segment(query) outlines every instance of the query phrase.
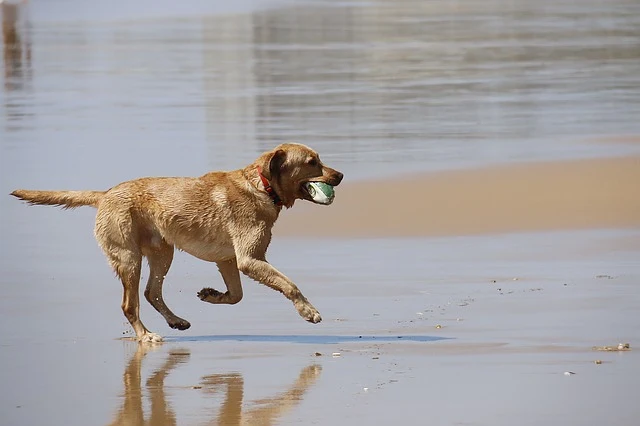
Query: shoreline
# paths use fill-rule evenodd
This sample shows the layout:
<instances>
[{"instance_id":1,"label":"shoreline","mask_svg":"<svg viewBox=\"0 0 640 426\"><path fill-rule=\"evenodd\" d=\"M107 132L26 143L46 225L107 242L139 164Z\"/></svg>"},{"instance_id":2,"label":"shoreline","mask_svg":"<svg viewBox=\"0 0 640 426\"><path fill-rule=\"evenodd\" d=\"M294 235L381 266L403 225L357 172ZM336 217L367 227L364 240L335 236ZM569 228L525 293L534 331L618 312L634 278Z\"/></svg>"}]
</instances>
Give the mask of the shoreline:
<instances>
[{"instance_id":1,"label":"shoreline","mask_svg":"<svg viewBox=\"0 0 640 426\"><path fill-rule=\"evenodd\" d=\"M514 164L483 168L427 173L389 179L363 182L345 183L336 189L336 200L332 206L299 205L282 215L274 230L274 235L281 237L340 237L351 238L478 235L498 233L596 229L620 229L640 227L640 198L633 194L640 194L640 156ZM309 226L310 222L328 226Z\"/></svg>"}]
</instances>

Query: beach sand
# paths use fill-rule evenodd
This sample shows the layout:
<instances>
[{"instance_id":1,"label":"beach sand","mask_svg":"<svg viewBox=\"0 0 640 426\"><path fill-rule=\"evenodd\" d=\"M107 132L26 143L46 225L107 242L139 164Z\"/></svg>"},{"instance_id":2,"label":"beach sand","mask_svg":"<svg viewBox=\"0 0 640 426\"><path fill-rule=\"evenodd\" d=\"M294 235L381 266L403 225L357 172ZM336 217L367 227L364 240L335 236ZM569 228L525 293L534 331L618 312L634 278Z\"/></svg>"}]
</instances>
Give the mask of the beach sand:
<instances>
[{"instance_id":1,"label":"beach sand","mask_svg":"<svg viewBox=\"0 0 640 426\"><path fill-rule=\"evenodd\" d=\"M331 208L323 209L308 205L283 214L274 233L279 235L303 237L356 237L472 235L479 234L577 229L639 227L640 220L640 157L625 157L504 165L473 170L449 171L373 181L349 183L347 175L344 184L336 188L336 199Z\"/></svg>"}]
</instances>

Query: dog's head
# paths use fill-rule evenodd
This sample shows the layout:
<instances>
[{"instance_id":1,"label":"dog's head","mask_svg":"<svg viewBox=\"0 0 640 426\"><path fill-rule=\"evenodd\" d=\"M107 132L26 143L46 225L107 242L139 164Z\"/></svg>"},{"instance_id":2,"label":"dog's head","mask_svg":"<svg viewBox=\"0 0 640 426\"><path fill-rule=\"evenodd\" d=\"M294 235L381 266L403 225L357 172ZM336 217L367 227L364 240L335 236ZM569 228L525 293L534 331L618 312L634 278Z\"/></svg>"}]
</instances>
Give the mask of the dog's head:
<instances>
[{"instance_id":1,"label":"dog's head","mask_svg":"<svg viewBox=\"0 0 640 426\"><path fill-rule=\"evenodd\" d=\"M282 201L283 205L287 207L292 207L296 199L301 199L316 202L307 190L305 184L311 182L322 182L332 186L338 186L343 178L343 174L323 164L317 152L305 145L294 143L286 143L278 146L273 150L260 157L258 164L271 185Z\"/></svg>"}]
</instances>

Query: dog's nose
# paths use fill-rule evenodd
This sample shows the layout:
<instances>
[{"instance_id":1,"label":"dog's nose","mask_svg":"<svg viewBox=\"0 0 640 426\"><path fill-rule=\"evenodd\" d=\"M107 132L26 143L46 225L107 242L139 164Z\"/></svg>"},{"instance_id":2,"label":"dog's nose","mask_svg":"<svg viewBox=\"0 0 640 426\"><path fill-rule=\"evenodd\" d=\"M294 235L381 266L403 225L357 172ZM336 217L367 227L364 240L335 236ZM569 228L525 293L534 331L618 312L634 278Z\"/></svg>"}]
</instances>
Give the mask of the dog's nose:
<instances>
[{"instance_id":1,"label":"dog's nose","mask_svg":"<svg viewBox=\"0 0 640 426\"><path fill-rule=\"evenodd\" d=\"M337 181L336 185L338 185L342 180L344 176L343 173L339 172L336 171L336 181Z\"/></svg>"}]
</instances>

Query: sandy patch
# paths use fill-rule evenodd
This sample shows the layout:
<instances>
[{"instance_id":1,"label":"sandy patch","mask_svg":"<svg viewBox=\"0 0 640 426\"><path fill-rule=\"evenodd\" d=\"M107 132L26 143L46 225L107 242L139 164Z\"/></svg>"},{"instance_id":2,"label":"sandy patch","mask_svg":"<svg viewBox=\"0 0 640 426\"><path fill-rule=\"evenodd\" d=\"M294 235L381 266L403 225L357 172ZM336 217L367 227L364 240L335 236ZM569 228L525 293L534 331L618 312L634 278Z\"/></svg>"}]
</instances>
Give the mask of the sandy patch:
<instances>
[{"instance_id":1,"label":"sandy patch","mask_svg":"<svg viewBox=\"0 0 640 426\"><path fill-rule=\"evenodd\" d=\"M590 138L586 141L592 143L613 144L640 144L640 136L636 135L618 135L616 136L611 136L595 138Z\"/></svg>"},{"instance_id":2,"label":"sandy patch","mask_svg":"<svg viewBox=\"0 0 640 426\"><path fill-rule=\"evenodd\" d=\"M275 235L292 236L360 237L470 235L522 231L543 231L567 229L623 228L640 226L640 160L640 156L510 165L482 169L442 172L410 176L390 180L349 183L348 179L337 191L336 201L328 208L311 205L303 205L283 214L276 228Z\"/></svg>"}]
</instances>

